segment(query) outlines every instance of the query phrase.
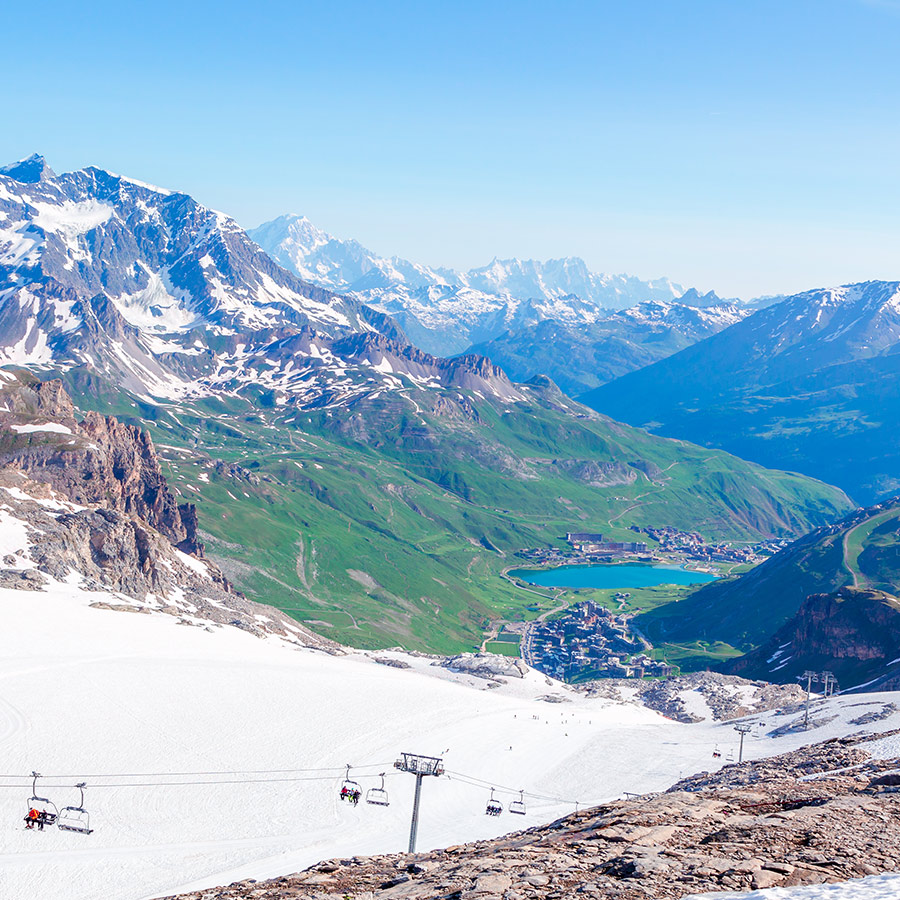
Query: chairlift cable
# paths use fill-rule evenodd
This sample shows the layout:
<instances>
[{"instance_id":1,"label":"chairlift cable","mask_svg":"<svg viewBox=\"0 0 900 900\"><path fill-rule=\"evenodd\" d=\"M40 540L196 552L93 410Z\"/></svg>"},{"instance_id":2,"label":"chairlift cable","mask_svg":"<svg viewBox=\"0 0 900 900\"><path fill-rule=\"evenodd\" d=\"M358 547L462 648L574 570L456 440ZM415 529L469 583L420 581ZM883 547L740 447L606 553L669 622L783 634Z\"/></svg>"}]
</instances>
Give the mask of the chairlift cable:
<instances>
[{"instance_id":1,"label":"chairlift cable","mask_svg":"<svg viewBox=\"0 0 900 900\"><path fill-rule=\"evenodd\" d=\"M268 770L256 769L181 772L173 772L107 773L86 774L82 773L41 775L41 779L45 780L49 778L58 779L132 778L183 777L223 776L230 775L276 775L294 773L332 772L339 773L345 771L346 766L333 767L278 769ZM353 770L362 769L387 769L393 763L379 763L353 766ZM15 779L32 780L32 774L0 774L0 779ZM377 777L380 773L365 774L365 777Z\"/></svg>"}]
</instances>

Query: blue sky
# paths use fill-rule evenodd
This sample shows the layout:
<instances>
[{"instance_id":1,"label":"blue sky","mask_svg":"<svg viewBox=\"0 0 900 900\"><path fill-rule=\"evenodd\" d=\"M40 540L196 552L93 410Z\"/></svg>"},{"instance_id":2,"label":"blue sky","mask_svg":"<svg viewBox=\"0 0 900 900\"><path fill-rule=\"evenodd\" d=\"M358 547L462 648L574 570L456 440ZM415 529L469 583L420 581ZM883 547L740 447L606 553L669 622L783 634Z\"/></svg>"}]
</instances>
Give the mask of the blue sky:
<instances>
[{"instance_id":1,"label":"blue sky","mask_svg":"<svg viewBox=\"0 0 900 900\"><path fill-rule=\"evenodd\" d=\"M900 124L900 0L609 0L605 2L306 3L158 2L145 5L48 3L39 8L7 3L3 13L4 85L0 159L8 161L40 151L58 172L93 164L189 193L250 227L286 211L300 212L339 237L354 237L379 252L457 268L485 264L492 256L551 257L580 254L595 270L673 279L730 296L786 292L845 281L900 277Z\"/></svg>"}]
</instances>

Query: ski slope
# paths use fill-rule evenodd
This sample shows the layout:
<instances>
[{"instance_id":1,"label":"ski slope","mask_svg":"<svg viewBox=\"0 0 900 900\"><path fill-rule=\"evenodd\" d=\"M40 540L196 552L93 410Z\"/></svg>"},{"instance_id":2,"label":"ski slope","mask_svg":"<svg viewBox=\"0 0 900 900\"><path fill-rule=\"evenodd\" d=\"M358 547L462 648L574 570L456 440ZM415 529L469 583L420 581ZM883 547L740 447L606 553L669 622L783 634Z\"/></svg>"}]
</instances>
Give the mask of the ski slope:
<instances>
[{"instance_id":1,"label":"ski slope","mask_svg":"<svg viewBox=\"0 0 900 900\"><path fill-rule=\"evenodd\" d=\"M586 698L535 672L489 690L485 681L432 666L428 658L407 656L408 670L381 665L364 653L334 656L230 628L181 625L171 616L90 608L103 595L54 581L47 591L0 590L0 896L5 900L41 896L64 900L134 900L297 870L323 858L406 850L414 779L391 768L401 750L443 757L450 776L425 780L418 849L448 845L541 823L622 793L661 790L683 775L713 767L712 747L736 748L736 735L729 724L680 725L638 705ZM61 805L77 802L76 782L85 780L94 833L89 836L49 829L42 833L23 829L32 769L45 774L37 792ZM747 741L746 758L776 753L850 730L845 719L860 715L859 703L879 703L894 695L869 695L831 700L837 720L807 734ZM385 771L390 807L343 804L337 797L347 762L364 789L376 786ZM526 791L527 816L484 816L490 785ZM867 728L878 731L900 726L897 714ZM539 697L561 695L569 702L549 703ZM884 754L899 752L889 739ZM505 805L516 796L500 794Z\"/></svg>"}]
</instances>

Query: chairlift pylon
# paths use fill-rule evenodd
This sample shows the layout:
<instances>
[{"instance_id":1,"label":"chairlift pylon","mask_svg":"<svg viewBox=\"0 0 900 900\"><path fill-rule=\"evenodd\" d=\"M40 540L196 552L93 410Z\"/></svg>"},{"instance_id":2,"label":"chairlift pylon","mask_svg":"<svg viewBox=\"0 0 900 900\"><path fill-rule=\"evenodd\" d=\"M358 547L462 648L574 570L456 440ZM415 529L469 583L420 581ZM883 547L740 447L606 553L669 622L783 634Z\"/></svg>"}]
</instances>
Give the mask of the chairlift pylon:
<instances>
[{"instance_id":1,"label":"chairlift pylon","mask_svg":"<svg viewBox=\"0 0 900 900\"><path fill-rule=\"evenodd\" d=\"M351 766L347 763L345 777L340 788L340 798L350 802L355 806L358 802L362 794L362 790L360 785L350 777Z\"/></svg>"},{"instance_id":2,"label":"chairlift pylon","mask_svg":"<svg viewBox=\"0 0 900 900\"><path fill-rule=\"evenodd\" d=\"M513 814L526 815L526 808L524 800L524 790L520 790L520 796L518 800L511 801L508 808L509 813Z\"/></svg>"},{"instance_id":3,"label":"chairlift pylon","mask_svg":"<svg viewBox=\"0 0 900 900\"><path fill-rule=\"evenodd\" d=\"M25 817L26 827L30 829L37 825L39 830L43 830L44 825L50 826L54 825L58 819L59 813L57 806L49 799L37 795L36 788L36 783L41 774L33 770L32 775L33 779L32 794L28 801L28 811Z\"/></svg>"},{"instance_id":4,"label":"chairlift pylon","mask_svg":"<svg viewBox=\"0 0 900 900\"><path fill-rule=\"evenodd\" d=\"M78 806L66 806L60 811L57 823L58 829L85 834L91 834L93 830L90 826L90 815L84 807L84 792L86 785L85 781L74 785L80 792L80 801Z\"/></svg>"},{"instance_id":5,"label":"chairlift pylon","mask_svg":"<svg viewBox=\"0 0 900 900\"><path fill-rule=\"evenodd\" d=\"M494 788L491 788L491 792L489 800L487 803L485 813L491 816L498 816L502 813L503 809L501 802L494 797Z\"/></svg>"},{"instance_id":6,"label":"chairlift pylon","mask_svg":"<svg viewBox=\"0 0 900 900\"><path fill-rule=\"evenodd\" d=\"M381 783L380 787L371 788L367 791L366 798L366 803L381 806L389 806L389 799L388 794L384 786L385 773L380 773Z\"/></svg>"}]
</instances>

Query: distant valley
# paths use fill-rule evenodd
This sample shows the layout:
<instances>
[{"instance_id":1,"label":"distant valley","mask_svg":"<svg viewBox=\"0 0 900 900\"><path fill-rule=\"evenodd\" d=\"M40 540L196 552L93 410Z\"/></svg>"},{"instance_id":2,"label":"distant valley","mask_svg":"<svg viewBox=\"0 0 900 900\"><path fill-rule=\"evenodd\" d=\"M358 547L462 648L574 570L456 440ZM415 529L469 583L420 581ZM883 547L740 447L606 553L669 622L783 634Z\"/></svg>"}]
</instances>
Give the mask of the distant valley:
<instances>
[{"instance_id":1,"label":"distant valley","mask_svg":"<svg viewBox=\"0 0 900 900\"><path fill-rule=\"evenodd\" d=\"M441 359L413 347L392 318L356 300L313 285L275 264L230 218L202 207L189 197L93 168L57 176L37 157L0 173L0 358L7 366L65 380L80 408L113 413L153 434L179 500L197 504L208 553L251 597L274 604L327 635L358 646L394 645L447 652L477 646L492 617L521 617L534 598L500 576L518 548L560 545L567 530L596 526L624 539L632 523L701 531L711 539L794 537L849 510L843 492L801 476L766 470L724 453L648 435L579 406L543 378L522 385L478 355Z\"/></svg>"},{"instance_id":2,"label":"distant valley","mask_svg":"<svg viewBox=\"0 0 900 900\"><path fill-rule=\"evenodd\" d=\"M599 411L658 433L724 449L765 465L798 471L842 487L858 503L871 503L900 489L900 283L878 281L801 293L768 307L721 332L639 371L632 372L580 398Z\"/></svg>"}]
</instances>

